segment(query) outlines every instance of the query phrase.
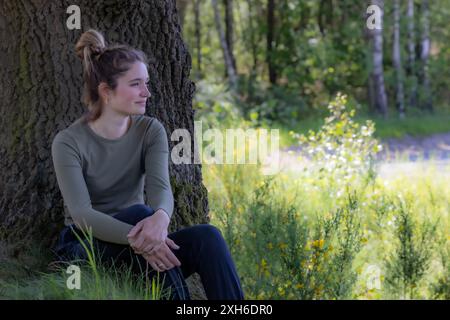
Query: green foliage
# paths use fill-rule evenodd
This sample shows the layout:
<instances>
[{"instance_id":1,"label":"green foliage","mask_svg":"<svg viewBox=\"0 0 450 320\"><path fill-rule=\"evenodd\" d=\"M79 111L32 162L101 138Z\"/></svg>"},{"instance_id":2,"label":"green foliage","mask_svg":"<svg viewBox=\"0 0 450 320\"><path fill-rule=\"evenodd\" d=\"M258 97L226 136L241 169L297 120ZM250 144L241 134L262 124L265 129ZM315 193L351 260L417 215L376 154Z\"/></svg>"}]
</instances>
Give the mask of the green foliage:
<instances>
[{"instance_id":1,"label":"green foliage","mask_svg":"<svg viewBox=\"0 0 450 320\"><path fill-rule=\"evenodd\" d=\"M298 159L296 165L304 170L281 172L275 176L263 176L258 165L203 165L203 176L209 193L211 222L221 228L235 259L247 297L258 299L336 299L359 298L368 299L391 298L442 297L446 295L447 260L437 261L435 247L445 248L444 244L436 244L433 234L438 232L448 238L448 222L444 217L448 215L449 201L448 184L442 176L423 173L424 181L403 177L394 181L384 181L375 175L372 159L378 150L373 122L357 123L344 96L340 95L330 104L330 114L319 129L302 138L305 156ZM379 270L378 279L381 287L374 286L368 276L368 270ZM439 223L420 222L422 211ZM406 194L416 194L402 202L395 200ZM341 154L334 164L332 154ZM385 268L386 253L391 253ZM325 170L331 164L332 170Z\"/></svg>"},{"instance_id":2,"label":"green foliage","mask_svg":"<svg viewBox=\"0 0 450 320\"><path fill-rule=\"evenodd\" d=\"M437 223L433 224L428 221L419 226L411 214L411 208L408 207L408 202L401 198L400 199L397 207L399 211L396 217L396 235L398 242L394 253L388 259L386 263L387 274L386 275L386 283L390 286L392 291L400 293L401 297L410 299L417 298L417 290L421 280L425 274L429 266Z\"/></svg>"},{"instance_id":3,"label":"green foliage","mask_svg":"<svg viewBox=\"0 0 450 320\"><path fill-rule=\"evenodd\" d=\"M330 214L319 216L317 221L310 228L315 230L309 234L304 225L299 224L291 214L288 224L287 232L283 234L287 245L286 250L281 250L284 266L289 272L285 282L292 281L296 283L295 288L286 288L289 292L289 296L304 299L348 299L351 295L353 286L356 281L356 274L352 269L352 263L360 248L361 237L357 213L359 208L357 196L348 193L348 200ZM294 212L295 208L290 211Z\"/></svg>"},{"instance_id":4,"label":"green foliage","mask_svg":"<svg viewBox=\"0 0 450 320\"><path fill-rule=\"evenodd\" d=\"M279 185L271 177L259 180L258 186L251 194L247 193L241 194L241 185L233 184L234 191L228 190L234 202L229 202L213 211L213 217L222 229L233 256L239 256L237 264L249 298L278 299L342 299L350 296L352 287L356 280L356 275L351 266L354 258L359 249L360 235L357 215L358 207L358 200L350 195L348 201L328 216L318 218L311 222L290 203L283 199L278 199L271 196Z\"/></svg>"},{"instance_id":5,"label":"green foliage","mask_svg":"<svg viewBox=\"0 0 450 320\"><path fill-rule=\"evenodd\" d=\"M224 128L231 127L237 123L241 122L243 117L240 111L237 107L231 92L227 90L226 86L222 84L215 84L204 81L199 81L196 85L196 96L193 104L193 108L195 111L195 117L197 121L202 121L204 126L211 128Z\"/></svg>"},{"instance_id":6,"label":"green foliage","mask_svg":"<svg viewBox=\"0 0 450 320\"><path fill-rule=\"evenodd\" d=\"M373 136L375 129L372 121L367 120L365 125L361 126L353 120L355 114L354 110L348 110L346 96L338 94L335 100L330 103L328 107L330 114L325 120L325 124L320 129L317 133L313 131L309 131L308 135L293 134L298 137L304 156L314 162L316 167L314 173L318 178L327 177L332 178L332 181L344 185L353 179L360 176L365 176L370 179L373 179L375 174L374 167L375 155L381 150L381 146Z\"/></svg>"},{"instance_id":7,"label":"green foliage","mask_svg":"<svg viewBox=\"0 0 450 320\"><path fill-rule=\"evenodd\" d=\"M243 115L255 125L260 126L272 126L277 122L286 125L292 126L298 123L298 120L307 116L311 113L304 98L288 89L282 86L273 86L266 88L260 88L253 93L253 96L247 96L245 100L239 101L237 103L239 109L245 111Z\"/></svg>"},{"instance_id":8,"label":"green foliage","mask_svg":"<svg viewBox=\"0 0 450 320\"><path fill-rule=\"evenodd\" d=\"M439 251L443 268L443 272L439 277L436 283L432 284L431 288L433 295L431 296L435 299L439 299L450 300L450 236L447 236L447 239L444 239L438 243L440 249Z\"/></svg>"},{"instance_id":9,"label":"green foliage","mask_svg":"<svg viewBox=\"0 0 450 320\"><path fill-rule=\"evenodd\" d=\"M346 187L336 188L319 182L317 177L302 173L284 173L271 177L263 176L257 166L224 165L220 166L209 165L203 167L205 182L209 192L211 222L222 230L236 263L246 296L257 299L336 299L359 298L368 299L391 298L443 298L448 292L448 258L436 259L436 248L446 250L446 243L436 243L433 233L438 233L448 237L448 221L443 220L439 223L418 222L422 212L428 212L427 216L436 221L448 213L449 196L447 182L432 176L425 181L413 181L404 177L391 184L378 179L372 184L360 184L352 180ZM376 266L380 271L380 287L369 286L366 272L369 266ZM405 196L404 203L395 200L398 195L415 193L415 198ZM383 268L388 253L390 262Z\"/></svg>"},{"instance_id":10,"label":"green foliage","mask_svg":"<svg viewBox=\"0 0 450 320\"><path fill-rule=\"evenodd\" d=\"M237 104L246 120L257 119L259 125L272 122L290 125L312 114L320 118L324 111L322 107L338 92L344 92L367 110L368 100L368 82L371 69L371 49L365 24L367 3L349 0L332 1L292 0L275 2L275 12L274 37L270 57L277 75L276 84L269 83L268 68L269 53L267 47L267 36L269 28L267 20L267 1L249 0L241 2L234 2L233 9L234 25L232 46L240 82ZM192 55L194 77L211 83L226 82L225 64L211 6L203 1L200 5L201 19L201 47L197 48L193 6L187 11L183 28L183 34ZM435 111L441 112L450 111L448 106L450 78L447 66L450 62L449 48L450 36L447 26L450 15L449 5L441 1L430 1L430 26L431 50L428 64L431 82L431 91ZM408 105L411 89L417 85L419 96L422 90L420 52L419 43L422 29L421 24L422 10L415 10L416 62L412 75L408 68L408 23L406 15L406 4L402 2L400 16L401 54L404 72L404 88L407 117L421 110L421 100L415 109ZM391 119L395 117L395 92L396 80L394 67L392 62L393 2L386 2L383 27L383 65ZM202 55L201 71L196 58L198 50ZM220 9L224 18L223 4Z\"/></svg>"}]
</instances>

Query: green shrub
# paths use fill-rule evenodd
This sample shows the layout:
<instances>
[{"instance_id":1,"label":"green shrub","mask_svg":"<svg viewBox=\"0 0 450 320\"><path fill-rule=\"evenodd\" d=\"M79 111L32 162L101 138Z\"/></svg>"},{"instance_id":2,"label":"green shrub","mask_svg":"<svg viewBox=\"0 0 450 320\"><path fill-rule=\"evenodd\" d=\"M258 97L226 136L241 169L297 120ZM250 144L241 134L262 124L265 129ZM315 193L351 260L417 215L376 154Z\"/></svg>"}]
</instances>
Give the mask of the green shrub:
<instances>
[{"instance_id":1,"label":"green shrub","mask_svg":"<svg viewBox=\"0 0 450 320\"><path fill-rule=\"evenodd\" d=\"M374 168L376 155L381 149L381 145L372 137L375 130L374 123L368 119L363 127L354 121L355 110L347 110L347 100L345 95L338 94L328 107L330 115L326 118L323 126L316 132L310 130L307 135L300 135L292 133L297 137L302 148L302 153L303 157L313 162L309 169L314 168L313 173L318 179L325 178L330 182L344 185L359 177L363 177L373 180L375 176L375 172Z\"/></svg>"},{"instance_id":2,"label":"green shrub","mask_svg":"<svg viewBox=\"0 0 450 320\"><path fill-rule=\"evenodd\" d=\"M410 206L411 201L406 201L401 197L397 203L398 213L396 216L396 228L395 233L397 241L394 251L386 261L386 283L392 292L400 294L400 298L407 298L412 299L417 298L417 294L421 281L428 269L432 255L433 243L435 239L434 234L436 230L437 223L432 223L429 221L425 221L419 224L413 216Z\"/></svg>"}]
</instances>

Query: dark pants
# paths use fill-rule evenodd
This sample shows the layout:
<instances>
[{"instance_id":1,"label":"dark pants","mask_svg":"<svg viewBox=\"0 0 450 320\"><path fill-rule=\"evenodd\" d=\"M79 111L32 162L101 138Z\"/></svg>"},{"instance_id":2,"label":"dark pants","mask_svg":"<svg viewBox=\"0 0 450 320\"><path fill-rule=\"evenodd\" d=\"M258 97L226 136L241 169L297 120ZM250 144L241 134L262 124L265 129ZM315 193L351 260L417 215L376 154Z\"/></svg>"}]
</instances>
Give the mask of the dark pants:
<instances>
[{"instance_id":1,"label":"dark pants","mask_svg":"<svg viewBox=\"0 0 450 320\"><path fill-rule=\"evenodd\" d=\"M229 300L234 299L239 300L244 298L237 272L228 248L222 235L216 227L208 224L201 224L188 227L168 235L180 248L171 250L181 263L181 267L175 267L159 274L160 281L164 280L163 288L170 288L171 299L191 299L184 279L196 272L200 275L207 298L211 300ZM157 274L142 256L134 253L133 249L128 245L123 245L107 242L94 238L94 250L100 254L100 261L106 265L123 266L129 266L134 274L143 275L148 270L148 275L151 279ZM84 248L74 235L72 229L79 235L83 234L74 225L63 228L54 251L60 261L86 260L87 256ZM134 225L143 219L152 215L155 211L144 204L137 204L120 211L115 218L121 221Z\"/></svg>"}]
</instances>

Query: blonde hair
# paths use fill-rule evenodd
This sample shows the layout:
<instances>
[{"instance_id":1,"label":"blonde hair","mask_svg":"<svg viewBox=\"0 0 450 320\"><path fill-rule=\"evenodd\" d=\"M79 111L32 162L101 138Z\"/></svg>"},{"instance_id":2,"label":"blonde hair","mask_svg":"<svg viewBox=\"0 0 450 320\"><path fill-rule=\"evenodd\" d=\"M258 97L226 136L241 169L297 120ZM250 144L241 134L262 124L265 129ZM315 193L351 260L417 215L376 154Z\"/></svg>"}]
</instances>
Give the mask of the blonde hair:
<instances>
[{"instance_id":1,"label":"blonde hair","mask_svg":"<svg viewBox=\"0 0 450 320\"><path fill-rule=\"evenodd\" d=\"M82 99L83 103L87 106L88 110L84 117L85 121L94 121L100 117L102 110L102 102L98 91L98 87L101 82L105 82L113 91L117 86L117 79L130 69L132 64L138 61L148 65L146 55L141 51L125 45L116 44L108 46L102 34L95 29L90 29L81 35L75 46L75 51L78 57L82 60L84 85Z\"/></svg>"}]
</instances>

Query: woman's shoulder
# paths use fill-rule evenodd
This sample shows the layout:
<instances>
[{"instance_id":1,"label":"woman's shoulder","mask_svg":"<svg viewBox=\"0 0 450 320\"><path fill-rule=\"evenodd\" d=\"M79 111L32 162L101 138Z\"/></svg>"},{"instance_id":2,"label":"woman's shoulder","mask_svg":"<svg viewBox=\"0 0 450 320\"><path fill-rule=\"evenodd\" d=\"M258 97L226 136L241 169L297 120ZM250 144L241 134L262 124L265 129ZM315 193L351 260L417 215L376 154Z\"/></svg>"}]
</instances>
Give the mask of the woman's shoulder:
<instances>
[{"instance_id":1,"label":"woman's shoulder","mask_svg":"<svg viewBox=\"0 0 450 320\"><path fill-rule=\"evenodd\" d=\"M167 134L164 126L161 121L154 117L146 115L138 115L138 122L140 122L140 125L138 125L140 134L142 139L143 139L144 145L149 146L156 146L162 144L167 145Z\"/></svg>"},{"instance_id":2,"label":"woman's shoulder","mask_svg":"<svg viewBox=\"0 0 450 320\"><path fill-rule=\"evenodd\" d=\"M83 129L84 122L84 118L79 118L73 122L67 127L57 132L54 137L52 143L54 145L58 143L61 143L75 147L79 147L77 141L86 140L82 137L85 133Z\"/></svg>"},{"instance_id":3,"label":"woman's shoulder","mask_svg":"<svg viewBox=\"0 0 450 320\"><path fill-rule=\"evenodd\" d=\"M158 127L162 125L160 121L156 118L148 115L133 115L133 116L135 120L138 124L143 124L143 125L148 127L150 126L154 126Z\"/></svg>"},{"instance_id":4,"label":"woman's shoulder","mask_svg":"<svg viewBox=\"0 0 450 320\"><path fill-rule=\"evenodd\" d=\"M151 116L145 115L135 115L136 123L137 121L137 126L140 127L145 136L149 136L147 135L153 136L164 129L164 125L156 118Z\"/></svg>"}]
</instances>

